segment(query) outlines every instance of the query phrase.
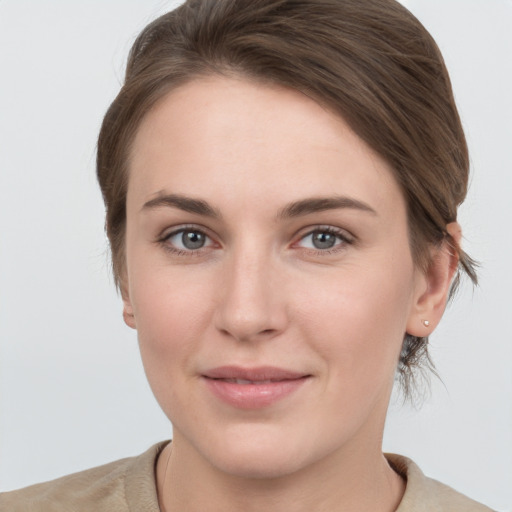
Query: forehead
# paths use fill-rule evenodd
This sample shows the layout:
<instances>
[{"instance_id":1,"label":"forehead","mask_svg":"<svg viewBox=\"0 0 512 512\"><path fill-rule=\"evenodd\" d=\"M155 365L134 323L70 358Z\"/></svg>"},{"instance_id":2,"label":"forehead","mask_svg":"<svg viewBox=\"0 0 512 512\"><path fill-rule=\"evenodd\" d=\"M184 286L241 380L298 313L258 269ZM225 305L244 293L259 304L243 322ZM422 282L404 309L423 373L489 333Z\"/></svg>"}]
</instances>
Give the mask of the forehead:
<instances>
[{"instance_id":1,"label":"forehead","mask_svg":"<svg viewBox=\"0 0 512 512\"><path fill-rule=\"evenodd\" d=\"M362 196L383 208L386 203L403 202L399 188L387 163L366 145L341 118L303 94L291 89L252 82L245 79L209 77L192 81L168 93L143 119L132 146L128 195L128 201L142 203L161 191L204 197L219 205L238 199L249 204L260 201L294 201L305 195L346 194Z\"/></svg>"}]
</instances>

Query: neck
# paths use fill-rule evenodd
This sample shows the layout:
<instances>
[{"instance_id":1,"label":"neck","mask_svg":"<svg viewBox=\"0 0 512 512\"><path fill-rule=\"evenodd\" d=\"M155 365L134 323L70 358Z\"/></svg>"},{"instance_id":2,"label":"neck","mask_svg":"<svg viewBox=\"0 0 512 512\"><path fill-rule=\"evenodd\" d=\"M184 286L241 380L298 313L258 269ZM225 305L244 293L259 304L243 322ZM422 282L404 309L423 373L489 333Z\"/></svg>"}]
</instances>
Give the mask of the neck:
<instances>
[{"instance_id":1,"label":"neck","mask_svg":"<svg viewBox=\"0 0 512 512\"><path fill-rule=\"evenodd\" d=\"M336 453L294 473L276 478L246 478L225 473L203 460L180 437L176 438L161 454L157 468L157 483L161 508L165 512L176 512L186 510L190 512L207 512L214 511L233 512L241 510L275 512L285 510L289 512L328 512L341 511L360 512L370 510L377 512L394 512L398 506L405 489L404 481L392 470L381 452L380 443L375 446L363 445L361 450L352 448L341 453Z\"/></svg>"}]
</instances>

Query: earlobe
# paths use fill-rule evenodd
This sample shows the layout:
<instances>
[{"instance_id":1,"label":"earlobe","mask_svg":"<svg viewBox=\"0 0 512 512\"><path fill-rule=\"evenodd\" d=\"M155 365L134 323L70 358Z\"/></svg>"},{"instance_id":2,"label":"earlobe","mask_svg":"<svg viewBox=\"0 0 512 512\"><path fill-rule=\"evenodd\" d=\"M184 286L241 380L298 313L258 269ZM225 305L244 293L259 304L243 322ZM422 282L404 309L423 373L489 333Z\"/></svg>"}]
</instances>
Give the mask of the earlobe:
<instances>
[{"instance_id":1,"label":"earlobe","mask_svg":"<svg viewBox=\"0 0 512 512\"><path fill-rule=\"evenodd\" d=\"M123 284L121 287L121 293L123 301L123 317L125 324L134 329L136 329L136 325L135 316L133 311L133 307L130 300L128 291Z\"/></svg>"},{"instance_id":2,"label":"earlobe","mask_svg":"<svg viewBox=\"0 0 512 512\"><path fill-rule=\"evenodd\" d=\"M427 270L421 277L421 281L407 325L407 333L414 336L421 337L429 336L440 321L444 312L452 281L458 265L458 248L461 237L461 230L458 223L454 222L447 225L447 232L449 236L442 242L441 246L433 249L431 255L430 263Z\"/></svg>"},{"instance_id":3,"label":"earlobe","mask_svg":"<svg viewBox=\"0 0 512 512\"><path fill-rule=\"evenodd\" d=\"M135 317L132 311L131 313L131 308L128 308L124 303L123 310L123 317L125 324L134 329L136 329L136 326Z\"/></svg>"}]
</instances>

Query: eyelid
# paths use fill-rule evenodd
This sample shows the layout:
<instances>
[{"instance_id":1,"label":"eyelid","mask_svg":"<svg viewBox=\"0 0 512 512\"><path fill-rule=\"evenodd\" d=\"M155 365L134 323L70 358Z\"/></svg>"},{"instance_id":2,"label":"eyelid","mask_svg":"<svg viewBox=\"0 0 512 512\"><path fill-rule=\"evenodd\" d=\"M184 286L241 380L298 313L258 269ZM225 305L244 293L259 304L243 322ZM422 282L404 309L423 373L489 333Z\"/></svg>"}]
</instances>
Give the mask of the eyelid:
<instances>
[{"instance_id":1,"label":"eyelid","mask_svg":"<svg viewBox=\"0 0 512 512\"><path fill-rule=\"evenodd\" d=\"M327 254L341 250L347 245L353 245L356 241L356 237L346 230L345 229L330 225L312 225L314 226L309 226L300 230L294 238L296 241L291 245L296 246L307 237L319 232L323 232L335 235L342 241L331 248L324 249L308 248L302 248L302 249L320 254Z\"/></svg>"},{"instance_id":2,"label":"eyelid","mask_svg":"<svg viewBox=\"0 0 512 512\"><path fill-rule=\"evenodd\" d=\"M199 254L211 248L212 246L219 245L216 241L210 230L203 226L195 224L183 224L166 228L156 237L156 243L161 245L169 252L180 255L190 255ZM191 231L200 233L206 237L210 242L208 245L195 249L183 249L173 246L169 243L169 239L185 231Z\"/></svg>"},{"instance_id":3,"label":"eyelid","mask_svg":"<svg viewBox=\"0 0 512 512\"><path fill-rule=\"evenodd\" d=\"M211 238L215 236L210 229L203 225L194 223L185 223L169 226L169 225L160 231L156 238L162 239L167 238L172 235L178 232L188 230L201 232Z\"/></svg>"},{"instance_id":4,"label":"eyelid","mask_svg":"<svg viewBox=\"0 0 512 512\"><path fill-rule=\"evenodd\" d=\"M317 225L311 225L301 229L298 231L294 238L297 240L300 240L309 235L316 232L326 232L334 234L348 241L355 241L356 237L346 229L331 225L327 224L319 224Z\"/></svg>"}]
</instances>

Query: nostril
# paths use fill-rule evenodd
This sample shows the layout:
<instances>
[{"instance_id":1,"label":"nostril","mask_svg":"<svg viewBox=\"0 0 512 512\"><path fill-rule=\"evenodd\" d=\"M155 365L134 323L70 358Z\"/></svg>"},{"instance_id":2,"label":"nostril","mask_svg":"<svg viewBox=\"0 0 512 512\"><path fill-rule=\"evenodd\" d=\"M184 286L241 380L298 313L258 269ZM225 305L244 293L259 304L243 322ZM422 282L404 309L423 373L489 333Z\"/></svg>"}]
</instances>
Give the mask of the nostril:
<instances>
[{"instance_id":1,"label":"nostril","mask_svg":"<svg viewBox=\"0 0 512 512\"><path fill-rule=\"evenodd\" d=\"M234 337L241 341L247 341L253 339L255 340L260 339L266 339L271 337L276 334L278 330L271 328L258 331L258 330L253 331L253 333L247 333L235 331L235 330L231 331L228 329L219 329L223 336Z\"/></svg>"}]
</instances>

